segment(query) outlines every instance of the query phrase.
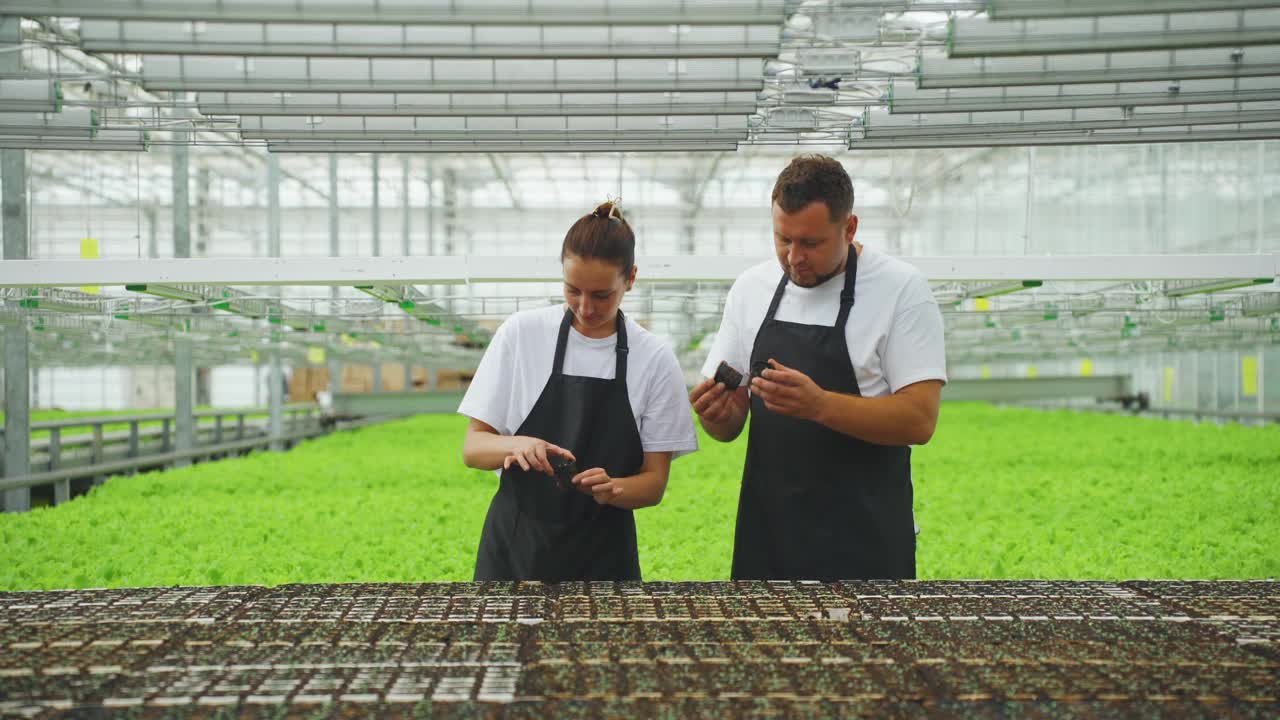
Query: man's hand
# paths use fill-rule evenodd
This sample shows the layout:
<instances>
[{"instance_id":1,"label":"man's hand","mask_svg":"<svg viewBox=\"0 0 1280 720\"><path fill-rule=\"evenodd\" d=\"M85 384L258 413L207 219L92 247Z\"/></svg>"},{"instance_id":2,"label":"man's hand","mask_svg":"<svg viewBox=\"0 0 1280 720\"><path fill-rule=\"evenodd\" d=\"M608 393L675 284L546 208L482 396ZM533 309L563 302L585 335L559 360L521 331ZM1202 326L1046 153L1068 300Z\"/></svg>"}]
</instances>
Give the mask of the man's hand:
<instances>
[{"instance_id":1,"label":"man's hand","mask_svg":"<svg viewBox=\"0 0 1280 720\"><path fill-rule=\"evenodd\" d=\"M816 421L821 415L826 398L826 392L804 373L786 367L774 360L769 359L770 368L763 371L760 376L752 380L751 391L762 399L766 408L773 412L801 419Z\"/></svg>"},{"instance_id":2,"label":"man's hand","mask_svg":"<svg viewBox=\"0 0 1280 720\"><path fill-rule=\"evenodd\" d=\"M621 493L622 489L617 480L611 478L603 468L592 468L574 477L572 482L579 490L591 496L597 504L603 505L608 504L613 497Z\"/></svg>"},{"instance_id":3,"label":"man's hand","mask_svg":"<svg viewBox=\"0 0 1280 720\"><path fill-rule=\"evenodd\" d=\"M692 407L705 426L709 423L717 426L741 422L745 417L749 404L745 389L728 390L723 383L717 383L713 380L705 380L691 390L689 399Z\"/></svg>"},{"instance_id":4,"label":"man's hand","mask_svg":"<svg viewBox=\"0 0 1280 720\"><path fill-rule=\"evenodd\" d=\"M524 436L516 436L512 438L514 445L504 460L502 466L504 470L516 465L526 471L535 470L551 476L555 474L549 460L549 455L559 455L572 461L576 459L571 452L539 438Z\"/></svg>"}]
</instances>

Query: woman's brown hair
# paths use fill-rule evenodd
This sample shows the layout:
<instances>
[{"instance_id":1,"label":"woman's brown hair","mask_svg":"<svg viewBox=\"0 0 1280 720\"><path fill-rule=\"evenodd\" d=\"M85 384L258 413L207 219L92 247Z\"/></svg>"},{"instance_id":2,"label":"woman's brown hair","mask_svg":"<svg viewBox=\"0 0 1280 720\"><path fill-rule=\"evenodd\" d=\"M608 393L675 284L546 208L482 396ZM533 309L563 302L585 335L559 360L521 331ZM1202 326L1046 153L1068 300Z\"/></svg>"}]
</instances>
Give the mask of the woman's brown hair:
<instances>
[{"instance_id":1,"label":"woman's brown hair","mask_svg":"<svg viewBox=\"0 0 1280 720\"><path fill-rule=\"evenodd\" d=\"M567 232L562 246L561 261L570 255L585 259L599 259L618 265L620 274L626 276L635 264L635 236L615 201L606 201L595 208L593 212L578 219Z\"/></svg>"}]
</instances>

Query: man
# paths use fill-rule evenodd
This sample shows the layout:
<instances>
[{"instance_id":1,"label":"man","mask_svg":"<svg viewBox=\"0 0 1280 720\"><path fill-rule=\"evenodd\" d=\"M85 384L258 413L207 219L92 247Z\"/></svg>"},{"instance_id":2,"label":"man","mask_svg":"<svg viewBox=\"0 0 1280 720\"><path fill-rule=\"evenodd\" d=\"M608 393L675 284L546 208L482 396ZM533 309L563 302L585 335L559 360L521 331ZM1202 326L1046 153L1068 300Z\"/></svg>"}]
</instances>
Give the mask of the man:
<instances>
[{"instance_id":1,"label":"man","mask_svg":"<svg viewBox=\"0 0 1280 720\"><path fill-rule=\"evenodd\" d=\"M702 374L712 379L721 360L752 375L738 390L707 379L691 391L690 400L706 432L721 442L733 441L752 415L736 527L732 571L733 579L900 579L916 577L909 445L926 443L935 431L941 387L946 382L942 319L927 283L914 267L853 241L859 220L852 214L853 190L849 175L835 159L813 155L795 158L778 177L771 197L776 264L772 260L743 272L729 292L721 325Z\"/></svg>"}]
</instances>

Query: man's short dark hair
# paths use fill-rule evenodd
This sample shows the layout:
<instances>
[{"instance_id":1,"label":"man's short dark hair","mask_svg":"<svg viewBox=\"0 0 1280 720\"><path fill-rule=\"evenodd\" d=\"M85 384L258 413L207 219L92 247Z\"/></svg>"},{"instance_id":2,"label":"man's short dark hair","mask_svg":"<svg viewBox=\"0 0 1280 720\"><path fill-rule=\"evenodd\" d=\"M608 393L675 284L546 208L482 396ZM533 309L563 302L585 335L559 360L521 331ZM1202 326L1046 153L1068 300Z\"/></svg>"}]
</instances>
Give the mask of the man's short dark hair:
<instances>
[{"instance_id":1,"label":"man's short dark hair","mask_svg":"<svg viewBox=\"0 0 1280 720\"><path fill-rule=\"evenodd\" d=\"M778 177L772 192L772 202L777 204L787 214L796 213L814 202L822 202L827 206L831 222L840 222L852 212L854 194L851 178L840 163L833 158L816 154L810 154L795 157Z\"/></svg>"}]
</instances>

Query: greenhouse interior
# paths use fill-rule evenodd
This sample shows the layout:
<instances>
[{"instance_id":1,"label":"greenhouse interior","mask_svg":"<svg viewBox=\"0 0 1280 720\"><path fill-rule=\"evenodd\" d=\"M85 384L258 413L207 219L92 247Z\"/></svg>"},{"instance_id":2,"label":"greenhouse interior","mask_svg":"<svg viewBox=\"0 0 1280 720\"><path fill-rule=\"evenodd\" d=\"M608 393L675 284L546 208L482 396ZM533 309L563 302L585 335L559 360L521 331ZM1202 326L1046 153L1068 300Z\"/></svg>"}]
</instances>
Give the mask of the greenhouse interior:
<instances>
[{"instance_id":1,"label":"greenhouse interior","mask_svg":"<svg viewBox=\"0 0 1280 720\"><path fill-rule=\"evenodd\" d=\"M1280 1L1239 0L0 0L0 317L4 392L0 532L0 717L1278 717L1280 709Z\"/></svg>"}]
</instances>

